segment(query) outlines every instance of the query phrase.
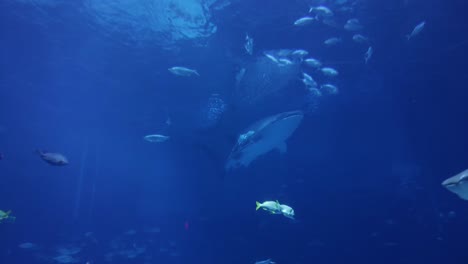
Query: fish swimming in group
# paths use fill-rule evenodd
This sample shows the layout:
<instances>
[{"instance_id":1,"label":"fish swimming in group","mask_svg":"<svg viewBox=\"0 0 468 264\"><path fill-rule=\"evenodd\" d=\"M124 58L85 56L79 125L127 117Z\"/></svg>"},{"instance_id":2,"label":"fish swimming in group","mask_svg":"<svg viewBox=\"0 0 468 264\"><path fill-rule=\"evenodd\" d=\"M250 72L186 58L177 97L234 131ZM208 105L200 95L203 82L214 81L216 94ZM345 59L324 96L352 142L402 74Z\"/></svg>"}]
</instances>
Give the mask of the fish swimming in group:
<instances>
[{"instance_id":1,"label":"fish swimming in group","mask_svg":"<svg viewBox=\"0 0 468 264\"><path fill-rule=\"evenodd\" d=\"M331 46L337 45L338 43L342 42L342 39L341 38L333 37L331 38L330 38L324 41L324 43L325 45L330 47Z\"/></svg>"},{"instance_id":2,"label":"fish swimming in group","mask_svg":"<svg viewBox=\"0 0 468 264\"><path fill-rule=\"evenodd\" d=\"M372 57L373 53L374 52L372 47L369 47L366 53L365 52L364 60L366 64L367 64L371 57Z\"/></svg>"},{"instance_id":3,"label":"fish swimming in group","mask_svg":"<svg viewBox=\"0 0 468 264\"><path fill-rule=\"evenodd\" d=\"M330 17L334 15L332 11L327 7L323 6L318 6L316 7L310 7L309 12L309 13L313 13L317 15L317 16L326 17Z\"/></svg>"},{"instance_id":4,"label":"fish swimming in group","mask_svg":"<svg viewBox=\"0 0 468 264\"><path fill-rule=\"evenodd\" d=\"M313 17L305 16L307 17L304 17L297 19L294 23L295 26L302 26L310 24L313 21L317 19Z\"/></svg>"},{"instance_id":5,"label":"fish swimming in group","mask_svg":"<svg viewBox=\"0 0 468 264\"><path fill-rule=\"evenodd\" d=\"M266 53L264 53L266 57L272 61L273 62L277 64L279 64L279 63L278 59L274 56L270 54Z\"/></svg>"},{"instance_id":6,"label":"fish swimming in group","mask_svg":"<svg viewBox=\"0 0 468 264\"><path fill-rule=\"evenodd\" d=\"M295 50L290 54L294 57L300 58L301 59L309 54L309 52L308 51L299 49L300 50Z\"/></svg>"},{"instance_id":7,"label":"fish swimming in group","mask_svg":"<svg viewBox=\"0 0 468 264\"><path fill-rule=\"evenodd\" d=\"M442 185L450 191L454 193L464 200L468 200L468 169L454 176L449 178L442 182Z\"/></svg>"},{"instance_id":8,"label":"fish swimming in group","mask_svg":"<svg viewBox=\"0 0 468 264\"><path fill-rule=\"evenodd\" d=\"M38 153L42 160L43 160L51 165L56 166L64 166L69 164L69 162L67 158L62 154L58 153L44 152L40 150L35 151Z\"/></svg>"},{"instance_id":9,"label":"fish swimming in group","mask_svg":"<svg viewBox=\"0 0 468 264\"><path fill-rule=\"evenodd\" d=\"M187 77L190 77L196 75L196 76L200 76L198 72L195 70L184 67L180 67L176 66L176 67L169 68L168 70L172 73L176 75Z\"/></svg>"},{"instance_id":10,"label":"fish swimming in group","mask_svg":"<svg viewBox=\"0 0 468 264\"><path fill-rule=\"evenodd\" d=\"M281 213L281 209L280 205L278 201L266 201L262 203L261 203L257 201L256 204L256 210L262 209L271 213L272 214L279 214Z\"/></svg>"},{"instance_id":11,"label":"fish swimming in group","mask_svg":"<svg viewBox=\"0 0 468 264\"><path fill-rule=\"evenodd\" d=\"M318 86L316 81L309 75L307 73L303 73L303 78L302 80L306 87L307 88L311 89L312 88L316 88Z\"/></svg>"},{"instance_id":12,"label":"fish swimming in group","mask_svg":"<svg viewBox=\"0 0 468 264\"><path fill-rule=\"evenodd\" d=\"M334 77L338 75L338 71L332 68L328 67L323 67L325 68L321 68L321 71L325 76L330 77Z\"/></svg>"},{"instance_id":13,"label":"fish swimming in group","mask_svg":"<svg viewBox=\"0 0 468 264\"><path fill-rule=\"evenodd\" d=\"M416 26L415 27L411 33L406 36L407 38L407 40L409 40L421 33L422 29L423 30L425 26L425 23L427 22L423 21L421 22Z\"/></svg>"},{"instance_id":14,"label":"fish swimming in group","mask_svg":"<svg viewBox=\"0 0 468 264\"><path fill-rule=\"evenodd\" d=\"M144 140L145 140L152 143L159 143L167 141L171 137L167 136L158 134L154 134L150 135L144 136Z\"/></svg>"},{"instance_id":15,"label":"fish swimming in group","mask_svg":"<svg viewBox=\"0 0 468 264\"><path fill-rule=\"evenodd\" d=\"M286 217L294 220L295 212L294 214L294 209L287 205L281 204L277 201L279 205L281 213Z\"/></svg>"},{"instance_id":16,"label":"fish swimming in group","mask_svg":"<svg viewBox=\"0 0 468 264\"><path fill-rule=\"evenodd\" d=\"M293 209L289 206L284 204L280 204L278 200L274 201L266 201L262 203L261 203L257 201L256 204L256 210L262 209L271 213L272 214L284 214L282 215L288 218L293 219L294 219L295 214Z\"/></svg>"},{"instance_id":17,"label":"fish swimming in group","mask_svg":"<svg viewBox=\"0 0 468 264\"><path fill-rule=\"evenodd\" d=\"M307 58L309 59L305 59L304 62L307 65L314 68L319 68L323 65L322 64L319 60L312 58Z\"/></svg>"},{"instance_id":18,"label":"fish swimming in group","mask_svg":"<svg viewBox=\"0 0 468 264\"><path fill-rule=\"evenodd\" d=\"M338 93L338 89L335 85L329 84L324 84L319 88L329 94L336 94Z\"/></svg>"},{"instance_id":19,"label":"fish swimming in group","mask_svg":"<svg viewBox=\"0 0 468 264\"><path fill-rule=\"evenodd\" d=\"M281 150L279 152L285 153L287 149L285 141L291 136L301 123L304 115L302 111L291 111L282 113L265 118L253 124L240 135L236 144L233 148L224 167L227 171L241 167L245 167L249 166L251 162L255 160L259 157L275 149Z\"/></svg>"},{"instance_id":20,"label":"fish swimming in group","mask_svg":"<svg viewBox=\"0 0 468 264\"><path fill-rule=\"evenodd\" d=\"M358 31L362 29L363 28L361 24L358 19L354 18L353 19L349 19L344 26L345 29L349 31Z\"/></svg>"},{"instance_id":21,"label":"fish swimming in group","mask_svg":"<svg viewBox=\"0 0 468 264\"><path fill-rule=\"evenodd\" d=\"M357 43L364 44L362 43L367 43L369 41L368 37L366 37L360 34L356 34L354 35L353 35L352 39Z\"/></svg>"}]
</instances>

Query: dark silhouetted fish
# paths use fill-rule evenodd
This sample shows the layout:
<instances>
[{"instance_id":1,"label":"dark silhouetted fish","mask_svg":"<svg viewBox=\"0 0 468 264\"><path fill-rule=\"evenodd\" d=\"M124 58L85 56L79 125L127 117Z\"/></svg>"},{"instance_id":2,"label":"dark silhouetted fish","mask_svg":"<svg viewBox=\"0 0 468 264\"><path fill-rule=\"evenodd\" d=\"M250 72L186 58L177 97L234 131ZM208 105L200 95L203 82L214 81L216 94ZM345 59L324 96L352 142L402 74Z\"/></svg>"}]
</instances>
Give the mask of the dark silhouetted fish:
<instances>
[{"instance_id":1,"label":"dark silhouetted fish","mask_svg":"<svg viewBox=\"0 0 468 264\"><path fill-rule=\"evenodd\" d=\"M63 155L59 153L53 153L45 152L38 150L37 151L37 152L44 161L52 165L57 166L64 166L69 164L69 163L66 157Z\"/></svg>"}]
</instances>

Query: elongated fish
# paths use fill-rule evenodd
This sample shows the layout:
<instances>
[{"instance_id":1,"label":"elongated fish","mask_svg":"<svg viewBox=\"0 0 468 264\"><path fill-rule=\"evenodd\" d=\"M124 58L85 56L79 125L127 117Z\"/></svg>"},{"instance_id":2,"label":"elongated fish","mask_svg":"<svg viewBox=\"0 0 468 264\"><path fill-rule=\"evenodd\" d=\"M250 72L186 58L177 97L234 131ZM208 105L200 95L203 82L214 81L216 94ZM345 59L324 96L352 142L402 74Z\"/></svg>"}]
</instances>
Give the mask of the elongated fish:
<instances>
[{"instance_id":1,"label":"elongated fish","mask_svg":"<svg viewBox=\"0 0 468 264\"><path fill-rule=\"evenodd\" d=\"M246 167L250 165L250 163L259 157L275 149L279 149L282 153L286 152L287 147L285 141L290 137L300 124L303 118L303 113L300 111L289 111L265 118L255 123L239 136L237 143L233 148L226 162L225 169L229 170L241 167Z\"/></svg>"},{"instance_id":2,"label":"elongated fish","mask_svg":"<svg viewBox=\"0 0 468 264\"><path fill-rule=\"evenodd\" d=\"M158 134L154 134L152 135L148 135L144 137L144 141L145 140L152 143L159 143L167 141L171 137L167 136Z\"/></svg>"},{"instance_id":3,"label":"elongated fish","mask_svg":"<svg viewBox=\"0 0 468 264\"><path fill-rule=\"evenodd\" d=\"M192 75L200 76L198 72L195 70L184 67L180 67L176 66L176 67L169 68L168 70L172 73L176 75L187 77L194 76Z\"/></svg>"},{"instance_id":4,"label":"elongated fish","mask_svg":"<svg viewBox=\"0 0 468 264\"><path fill-rule=\"evenodd\" d=\"M315 7L310 7L309 12L309 13L313 13L319 16L324 17L330 17L334 15L332 11L327 7L323 6L319 6Z\"/></svg>"},{"instance_id":5,"label":"elongated fish","mask_svg":"<svg viewBox=\"0 0 468 264\"><path fill-rule=\"evenodd\" d=\"M416 35L420 34L420 32L424 29L425 25L425 21L424 21L420 23L416 26L415 27L411 33L406 36L407 38L407 40L409 40L416 36Z\"/></svg>"},{"instance_id":6,"label":"elongated fish","mask_svg":"<svg viewBox=\"0 0 468 264\"><path fill-rule=\"evenodd\" d=\"M307 17L304 17L297 19L294 23L295 26L303 26L309 24L313 21L316 20L315 18L306 16Z\"/></svg>"},{"instance_id":7,"label":"elongated fish","mask_svg":"<svg viewBox=\"0 0 468 264\"><path fill-rule=\"evenodd\" d=\"M442 182L442 185L450 191L458 195L459 197L460 198L464 200L468 200L468 169L454 176L449 178Z\"/></svg>"},{"instance_id":8,"label":"elongated fish","mask_svg":"<svg viewBox=\"0 0 468 264\"><path fill-rule=\"evenodd\" d=\"M367 64L370 59L372 56L374 52L372 47L369 47L367 51L364 56L364 60L366 64Z\"/></svg>"},{"instance_id":9,"label":"elongated fish","mask_svg":"<svg viewBox=\"0 0 468 264\"><path fill-rule=\"evenodd\" d=\"M38 153L42 160L43 160L51 165L58 166L64 166L69 164L68 159L63 155L59 153L56 153L44 152L40 150L35 151Z\"/></svg>"}]
</instances>

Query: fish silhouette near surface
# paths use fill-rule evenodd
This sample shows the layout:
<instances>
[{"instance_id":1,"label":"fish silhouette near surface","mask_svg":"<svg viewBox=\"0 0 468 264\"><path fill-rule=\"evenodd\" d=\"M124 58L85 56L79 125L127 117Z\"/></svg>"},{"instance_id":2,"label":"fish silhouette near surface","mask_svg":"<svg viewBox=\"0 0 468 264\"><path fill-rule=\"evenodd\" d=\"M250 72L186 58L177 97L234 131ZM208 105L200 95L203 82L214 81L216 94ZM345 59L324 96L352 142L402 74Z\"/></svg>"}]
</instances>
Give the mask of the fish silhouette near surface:
<instances>
[{"instance_id":1,"label":"fish silhouette near surface","mask_svg":"<svg viewBox=\"0 0 468 264\"><path fill-rule=\"evenodd\" d=\"M58 153L54 153L46 152L39 150L35 151L38 153L42 160L43 160L51 165L56 166L64 166L69 164L68 159L62 154Z\"/></svg>"}]
</instances>

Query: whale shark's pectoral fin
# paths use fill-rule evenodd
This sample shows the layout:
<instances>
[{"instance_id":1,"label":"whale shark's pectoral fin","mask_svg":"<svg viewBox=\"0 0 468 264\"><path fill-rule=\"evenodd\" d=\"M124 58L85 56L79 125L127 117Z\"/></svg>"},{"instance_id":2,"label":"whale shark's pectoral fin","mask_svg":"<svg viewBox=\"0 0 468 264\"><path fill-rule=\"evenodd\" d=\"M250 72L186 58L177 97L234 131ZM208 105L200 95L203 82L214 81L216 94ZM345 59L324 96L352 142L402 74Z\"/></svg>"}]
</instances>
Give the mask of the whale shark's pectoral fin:
<instances>
[{"instance_id":1,"label":"whale shark's pectoral fin","mask_svg":"<svg viewBox=\"0 0 468 264\"><path fill-rule=\"evenodd\" d=\"M279 152L283 154L287 152L287 144L284 142L283 142L279 144L276 148Z\"/></svg>"}]
</instances>

